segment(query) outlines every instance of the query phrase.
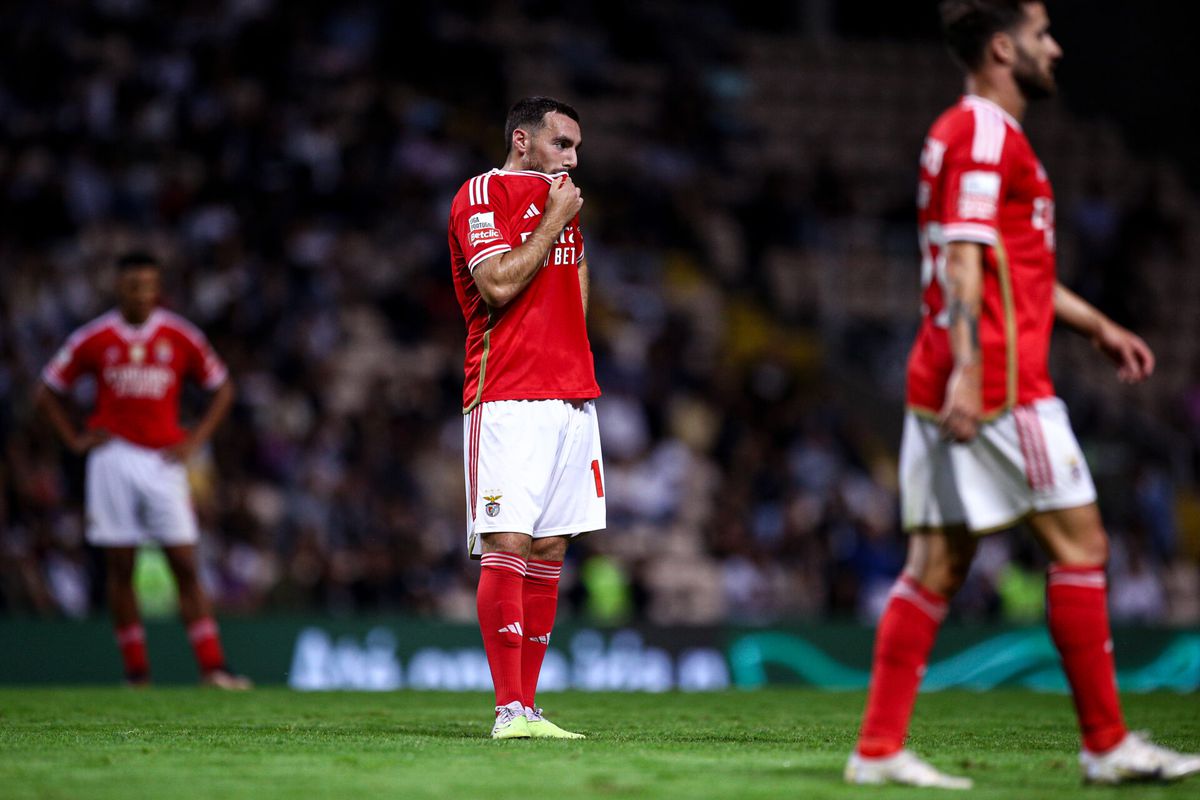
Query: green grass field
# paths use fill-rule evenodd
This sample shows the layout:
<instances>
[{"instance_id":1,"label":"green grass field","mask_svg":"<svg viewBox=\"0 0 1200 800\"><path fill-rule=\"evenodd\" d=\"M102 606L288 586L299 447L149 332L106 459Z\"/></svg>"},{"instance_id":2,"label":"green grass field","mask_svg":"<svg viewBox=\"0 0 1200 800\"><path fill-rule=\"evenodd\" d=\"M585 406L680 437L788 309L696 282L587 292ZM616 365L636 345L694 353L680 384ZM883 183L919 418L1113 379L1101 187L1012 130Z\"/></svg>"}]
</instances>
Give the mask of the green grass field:
<instances>
[{"instance_id":1,"label":"green grass field","mask_svg":"<svg viewBox=\"0 0 1200 800\"><path fill-rule=\"evenodd\" d=\"M547 714L567 727L590 734L585 742L529 741L491 742L489 698L479 694L300 694L277 688L232 695L211 690L160 688L142 691L119 689L0 689L0 798L190 798L486 798L490 797L599 798L777 798L922 797L931 792L904 788L858 789L841 784L840 771L853 740L863 694L789 690L693 695L629 695L566 693L544 697ZM1017 691L981 693L944 692L920 698L911 745L939 765L972 776L977 784L971 797L1028 799L1079 796L1194 797L1200 792L1200 779L1176 785L1112 789L1081 788L1076 759L1077 744L1068 698ZM1200 750L1200 697L1159 694L1126 698L1130 726L1151 729L1162 743L1181 749Z\"/></svg>"}]
</instances>

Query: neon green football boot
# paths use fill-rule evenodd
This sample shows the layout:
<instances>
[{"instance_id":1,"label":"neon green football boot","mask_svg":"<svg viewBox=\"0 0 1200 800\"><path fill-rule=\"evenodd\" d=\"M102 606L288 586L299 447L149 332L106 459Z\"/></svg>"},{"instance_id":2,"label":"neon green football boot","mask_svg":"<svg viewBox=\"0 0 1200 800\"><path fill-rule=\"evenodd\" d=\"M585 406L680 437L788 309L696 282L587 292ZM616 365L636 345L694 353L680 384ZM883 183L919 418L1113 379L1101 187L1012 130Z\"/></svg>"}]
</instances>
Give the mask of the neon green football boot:
<instances>
[{"instance_id":1,"label":"neon green football boot","mask_svg":"<svg viewBox=\"0 0 1200 800\"><path fill-rule=\"evenodd\" d=\"M585 735L565 730L545 718L542 714L542 709L526 707L524 711L529 733L532 738L575 739L586 739Z\"/></svg>"},{"instance_id":2,"label":"neon green football boot","mask_svg":"<svg viewBox=\"0 0 1200 800\"><path fill-rule=\"evenodd\" d=\"M497 706L495 722L491 734L491 739L517 739L530 738L532 734L522 704L518 700L506 706Z\"/></svg>"}]
</instances>

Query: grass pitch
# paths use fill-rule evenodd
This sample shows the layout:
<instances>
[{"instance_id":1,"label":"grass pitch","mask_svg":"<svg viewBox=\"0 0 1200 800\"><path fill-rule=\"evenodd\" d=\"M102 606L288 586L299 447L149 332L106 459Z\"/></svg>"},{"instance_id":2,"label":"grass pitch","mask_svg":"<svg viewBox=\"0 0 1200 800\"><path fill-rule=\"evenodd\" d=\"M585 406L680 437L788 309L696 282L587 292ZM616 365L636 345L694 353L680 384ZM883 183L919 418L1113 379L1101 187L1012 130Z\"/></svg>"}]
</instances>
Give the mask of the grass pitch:
<instances>
[{"instance_id":1,"label":"grass pitch","mask_svg":"<svg viewBox=\"0 0 1200 800\"><path fill-rule=\"evenodd\" d=\"M692 695L551 694L542 699L548 715L567 728L589 733L588 741L490 741L490 697L479 694L410 693L360 694L302 694L274 688L237 695L202 689L159 688L142 691L119 689L0 689L0 797L10 800L29 798L177 798L227 800L242 798L570 798L910 798L944 794L905 788L854 788L841 783L840 772L852 743L864 699L862 693L827 693L800 689ZM1103 789L1081 787L1074 722L1067 697L997 690L989 693L942 692L920 698L910 746L940 766L975 778L978 798L1196 797L1200 779L1175 785ZM1151 729L1163 745L1200 750L1200 697L1160 694L1125 698L1130 727Z\"/></svg>"}]
</instances>

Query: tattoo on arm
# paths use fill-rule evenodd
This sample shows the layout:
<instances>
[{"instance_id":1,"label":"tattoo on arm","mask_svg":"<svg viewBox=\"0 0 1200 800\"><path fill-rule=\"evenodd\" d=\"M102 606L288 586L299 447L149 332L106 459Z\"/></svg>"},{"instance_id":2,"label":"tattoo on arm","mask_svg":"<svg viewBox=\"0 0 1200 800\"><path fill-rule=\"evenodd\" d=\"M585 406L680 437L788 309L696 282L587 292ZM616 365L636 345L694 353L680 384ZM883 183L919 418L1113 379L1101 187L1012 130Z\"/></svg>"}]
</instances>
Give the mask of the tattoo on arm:
<instances>
[{"instance_id":1,"label":"tattoo on arm","mask_svg":"<svg viewBox=\"0 0 1200 800\"><path fill-rule=\"evenodd\" d=\"M969 356L968 363L977 363L980 352L979 317L978 310L973 308L958 296L952 296L947 307L949 319L949 325L952 342L956 340L961 341L959 331L965 328L966 342Z\"/></svg>"}]
</instances>

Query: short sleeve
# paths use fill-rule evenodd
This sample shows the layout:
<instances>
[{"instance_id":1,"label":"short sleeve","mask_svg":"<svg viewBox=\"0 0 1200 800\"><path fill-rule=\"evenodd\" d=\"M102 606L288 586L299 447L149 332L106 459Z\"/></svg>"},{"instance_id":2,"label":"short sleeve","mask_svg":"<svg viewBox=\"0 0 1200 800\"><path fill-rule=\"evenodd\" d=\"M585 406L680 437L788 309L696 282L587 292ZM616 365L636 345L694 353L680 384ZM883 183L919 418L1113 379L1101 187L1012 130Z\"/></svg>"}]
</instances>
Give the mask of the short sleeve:
<instances>
[{"instance_id":1,"label":"short sleeve","mask_svg":"<svg viewBox=\"0 0 1200 800\"><path fill-rule=\"evenodd\" d=\"M945 242L965 241L994 246L999 242L998 214L1005 187L1002 159L1007 130L1003 117L987 112L975 112L974 126L965 128L962 135L947 143L941 176L943 205L941 209L942 232Z\"/></svg>"},{"instance_id":2,"label":"short sleeve","mask_svg":"<svg viewBox=\"0 0 1200 800\"><path fill-rule=\"evenodd\" d=\"M487 173L471 179L465 188L466 195L455 203L451 221L451 229L461 248L470 271L486 259L511 251L513 247L507 219L504 210L504 192L493 174Z\"/></svg>"},{"instance_id":3,"label":"short sleeve","mask_svg":"<svg viewBox=\"0 0 1200 800\"><path fill-rule=\"evenodd\" d=\"M220 387L228 379L228 370L225 364L217 354L202 332L197 329L192 329L183 337L186 344L187 355L186 368L187 375L201 385L205 390L212 391Z\"/></svg>"},{"instance_id":4,"label":"short sleeve","mask_svg":"<svg viewBox=\"0 0 1200 800\"><path fill-rule=\"evenodd\" d=\"M44 383L56 392L65 393L69 391L71 386L80 375L89 371L88 346L89 338L76 334L68 339L42 371L41 378Z\"/></svg>"}]
</instances>

